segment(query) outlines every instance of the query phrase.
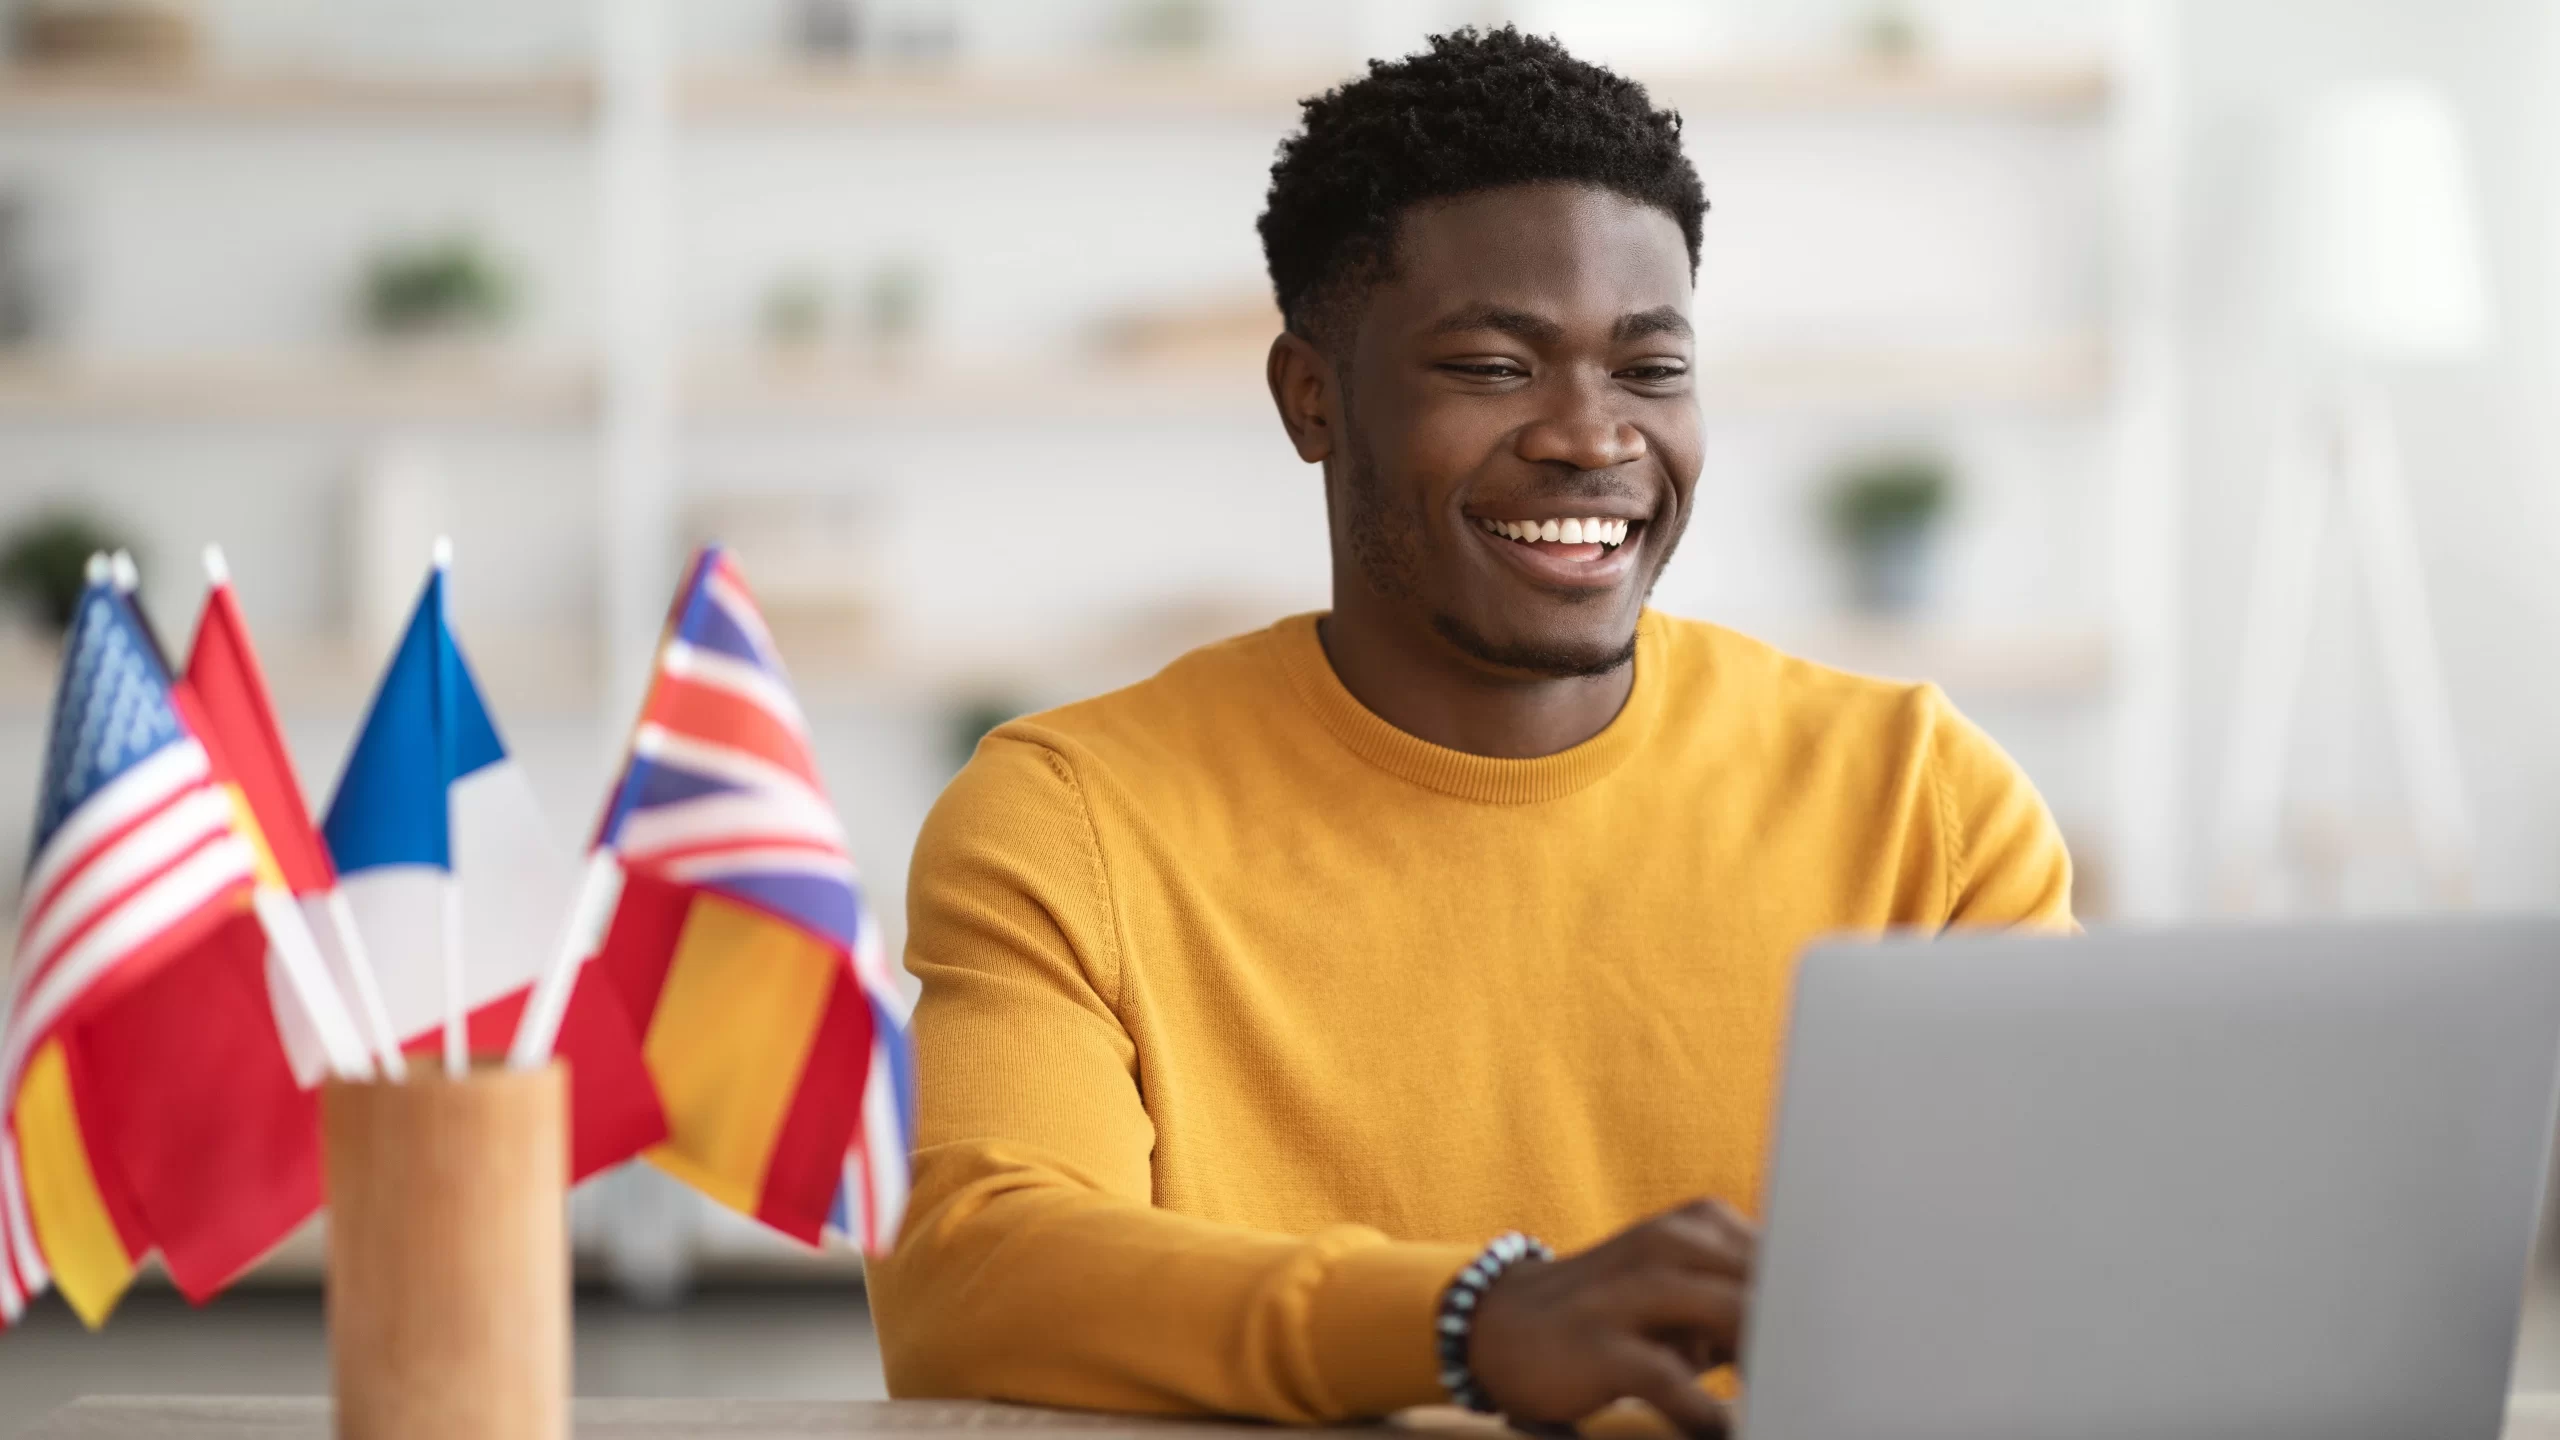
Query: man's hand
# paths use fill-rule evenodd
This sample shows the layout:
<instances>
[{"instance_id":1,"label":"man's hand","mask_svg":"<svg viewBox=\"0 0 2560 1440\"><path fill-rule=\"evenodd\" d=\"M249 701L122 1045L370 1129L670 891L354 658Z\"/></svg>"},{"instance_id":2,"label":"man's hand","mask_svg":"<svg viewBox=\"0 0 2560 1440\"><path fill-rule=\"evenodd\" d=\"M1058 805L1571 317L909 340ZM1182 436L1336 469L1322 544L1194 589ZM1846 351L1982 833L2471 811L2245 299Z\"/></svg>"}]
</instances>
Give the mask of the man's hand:
<instances>
[{"instance_id":1,"label":"man's hand","mask_svg":"<svg viewBox=\"0 0 2560 1440\"><path fill-rule=\"evenodd\" d=\"M1506 1271L1485 1294L1473 1322L1468 1361L1478 1382L1503 1415L1515 1421L1569 1425L1622 1398L1643 1399L1691 1436L1719 1437L1727 1434L1727 1409L1696 1385L1699 1375L1735 1359L1758 1245L1755 1228L1721 1202L1700 1200L1639 1223L1586 1251L1551 1262L1523 1262Z\"/></svg>"}]
</instances>

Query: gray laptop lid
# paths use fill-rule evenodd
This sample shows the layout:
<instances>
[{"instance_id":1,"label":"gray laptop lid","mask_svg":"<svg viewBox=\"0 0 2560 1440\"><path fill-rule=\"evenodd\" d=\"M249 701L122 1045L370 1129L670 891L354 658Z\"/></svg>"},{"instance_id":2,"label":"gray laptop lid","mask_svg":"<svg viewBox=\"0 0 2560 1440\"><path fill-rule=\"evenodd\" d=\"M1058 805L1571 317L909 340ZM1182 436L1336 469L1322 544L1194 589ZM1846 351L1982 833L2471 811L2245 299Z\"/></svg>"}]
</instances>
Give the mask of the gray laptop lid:
<instances>
[{"instance_id":1,"label":"gray laptop lid","mask_svg":"<svg viewBox=\"0 0 2560 1440\"><path fill-rule=\"evenodd\" d=\"M2131 932L2072 939L1989 937L1824 946L1807 955L1798 977L1762 1257L1745 1358L1748 1440L2023 1440L2249 1436L2253 1440L2492 1440L2498 1433L2554 1115L2560 1056L2560 921L2463 918L2360 925Z\"/></svg>"}]
</instances>

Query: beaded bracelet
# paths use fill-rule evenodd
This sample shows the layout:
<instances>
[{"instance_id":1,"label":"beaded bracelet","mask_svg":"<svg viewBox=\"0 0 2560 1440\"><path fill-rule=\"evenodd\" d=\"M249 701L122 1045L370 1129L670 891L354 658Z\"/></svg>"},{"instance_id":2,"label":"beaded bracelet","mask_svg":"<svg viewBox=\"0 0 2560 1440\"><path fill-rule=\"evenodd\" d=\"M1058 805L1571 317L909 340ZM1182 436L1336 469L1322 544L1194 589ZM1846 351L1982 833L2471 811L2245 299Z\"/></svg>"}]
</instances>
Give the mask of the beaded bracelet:
<instances>
[{"instance_id":1,"label":"beaded bracelet","mask_svg":"<svg viewBox=\"0 0 2560 1440\"><path fill-rule=\"evenodd\" d=\"M1437 1313L1437 1342L1441 1367L1440 1378L1454 1403L1477 1413L1494 1414L1496 1409L1472 1369L1469 1354L1475 1310L1490 1287L1512 1267L1526 1260L1553 1260L1553 1251L1541 1241L1517 1232L1507 1232L1495 1238L1474 1260L1461 1270L1442 1293Z\"/></svg>"}]
</instances>

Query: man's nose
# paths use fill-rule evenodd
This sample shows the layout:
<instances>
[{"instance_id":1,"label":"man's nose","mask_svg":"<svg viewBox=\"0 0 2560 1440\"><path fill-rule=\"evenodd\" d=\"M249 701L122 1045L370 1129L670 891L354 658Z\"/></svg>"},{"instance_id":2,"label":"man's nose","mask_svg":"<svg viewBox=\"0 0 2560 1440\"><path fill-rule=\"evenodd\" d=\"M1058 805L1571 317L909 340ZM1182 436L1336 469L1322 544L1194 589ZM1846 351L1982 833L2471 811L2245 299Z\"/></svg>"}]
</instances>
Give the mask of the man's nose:
<instances>
[{"instance_id":1,"label":"man's nose","mask_svg":"<svg viewBox=\"0 0 2560 1440\"><path fill-rule=\"evenodd\" d=\"M1578 471L1609 470L1645 456L1647 449L1646 437L1609 402L1614 389L1604 378L1597 384L1578 382L1559 387L1553 407L1518 433L1515 450L1521 459L1537 463L1566 465Z\"/></svg>"}]
</instances>

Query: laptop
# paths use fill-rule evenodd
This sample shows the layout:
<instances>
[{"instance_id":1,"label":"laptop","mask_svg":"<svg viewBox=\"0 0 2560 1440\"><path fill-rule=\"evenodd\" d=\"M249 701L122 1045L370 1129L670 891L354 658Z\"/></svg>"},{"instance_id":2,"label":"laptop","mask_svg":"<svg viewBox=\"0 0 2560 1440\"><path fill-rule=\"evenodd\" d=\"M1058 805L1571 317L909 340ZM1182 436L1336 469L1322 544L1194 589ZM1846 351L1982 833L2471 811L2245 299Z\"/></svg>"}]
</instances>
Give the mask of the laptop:
<instances>
[{"instance_id":1,"label":"laptop","mask_svg":"<svg viewBox=\"0 0 2560 1440\"><path fill-rule=\"evenodd\" d=\"M2068 939L1988 936L1818 946L1798 974L1755 1298L1744 1350L1744 1440L2291 1440L2493 1440L2499 1435L2560 1083L2560 919L2466 919L2127 932Z\"/></svg>"}]
</instances>

